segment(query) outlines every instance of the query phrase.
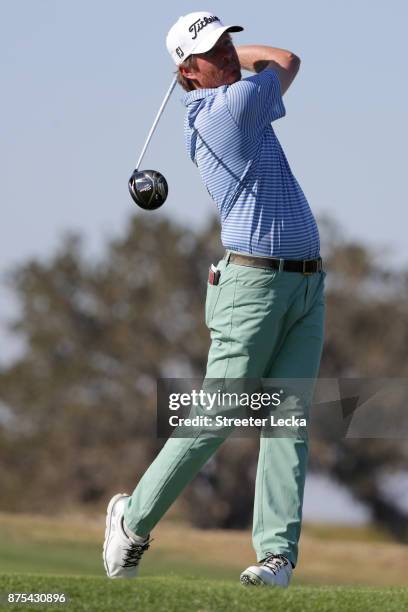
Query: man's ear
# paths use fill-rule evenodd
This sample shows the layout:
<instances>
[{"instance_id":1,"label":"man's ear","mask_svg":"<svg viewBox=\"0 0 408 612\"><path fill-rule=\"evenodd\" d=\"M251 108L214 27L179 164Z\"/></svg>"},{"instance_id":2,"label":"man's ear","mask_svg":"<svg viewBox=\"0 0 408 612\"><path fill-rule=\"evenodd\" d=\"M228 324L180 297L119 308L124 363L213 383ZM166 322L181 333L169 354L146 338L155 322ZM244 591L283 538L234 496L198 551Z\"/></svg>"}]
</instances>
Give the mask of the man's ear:
<instances>
[{"instance_id":1,"label":"man's ear","mask_svg":"<svg viewBox=\"0 0 408 612\"><path fill-rule=\"evenodd\" d=\"M191 70L183 66L180 66L179 69L180 72L182 77L189 79L193 79L195 77L195 73L192 73Z\"/></svg>"}]
</instances>

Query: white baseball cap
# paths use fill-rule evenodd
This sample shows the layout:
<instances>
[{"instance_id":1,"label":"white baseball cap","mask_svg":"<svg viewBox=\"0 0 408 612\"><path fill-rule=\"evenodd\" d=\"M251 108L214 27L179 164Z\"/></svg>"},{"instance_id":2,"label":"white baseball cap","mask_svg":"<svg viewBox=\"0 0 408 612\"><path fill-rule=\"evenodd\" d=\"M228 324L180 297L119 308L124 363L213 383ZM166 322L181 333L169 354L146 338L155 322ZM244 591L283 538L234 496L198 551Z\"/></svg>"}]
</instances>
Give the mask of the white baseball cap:
<instances>
[{"instance_id":1,"label":"white baseball cap","mask_svg":"<svg viewBox=\"0 0 408 612\"><path fill-rule=\"evenodd\" d=\"M204 53L210 50L216 43L222 34L227 31L232 32L238 32L243 30L243 27L234 25L225 26L218 17L209 12L203 11L199 11L180 17L167 34L166 43L167 48L173 60L177 66L183 62L192 54Z\"/></svg>"}]
</instances>

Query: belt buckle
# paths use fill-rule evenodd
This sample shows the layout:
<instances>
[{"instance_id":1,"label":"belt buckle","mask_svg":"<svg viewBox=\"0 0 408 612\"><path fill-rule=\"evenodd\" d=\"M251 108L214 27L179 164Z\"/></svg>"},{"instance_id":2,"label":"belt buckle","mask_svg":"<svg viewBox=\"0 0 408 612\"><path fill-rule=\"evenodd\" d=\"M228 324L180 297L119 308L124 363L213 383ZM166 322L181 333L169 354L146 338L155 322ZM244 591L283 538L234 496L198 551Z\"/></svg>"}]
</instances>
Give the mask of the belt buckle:
<instances>
[{"instance_id":1,"label":"belt buckle","mask_svg":"<svg viewBox=\"0 0 408 612\"><path fill-rule=\"evenodd\" d=\"M314 274L314 272L307 272L306 269L306 264L309 262L315 261L314 259L311 259L307 260L303 260L302 265L303 269L302 270L302 274L306 276L308 276Z\"/></svg>"}]
</instances>

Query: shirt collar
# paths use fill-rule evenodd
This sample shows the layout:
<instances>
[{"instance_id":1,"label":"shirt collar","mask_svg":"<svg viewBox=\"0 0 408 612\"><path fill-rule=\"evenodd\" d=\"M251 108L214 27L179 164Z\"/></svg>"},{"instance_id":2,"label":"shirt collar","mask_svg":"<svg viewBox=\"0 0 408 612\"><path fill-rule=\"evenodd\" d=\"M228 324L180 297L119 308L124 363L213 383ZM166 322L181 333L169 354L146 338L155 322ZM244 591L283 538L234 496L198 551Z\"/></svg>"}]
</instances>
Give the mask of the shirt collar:
<instances>
[{"instance_id":1,"label":"shirt collar","mask_svg":"<svg viewBox=\"0 0 408 612\"><path fill-rule=\"evenodd\" d=\"M220 88L219 86L218 88L198 89L188 92L184 95L183 100L186 107L193 102L199 100L203 99L211 95L215 95ZM226 87L225 85L220 87Z\"/></svg>"}]
</instances>

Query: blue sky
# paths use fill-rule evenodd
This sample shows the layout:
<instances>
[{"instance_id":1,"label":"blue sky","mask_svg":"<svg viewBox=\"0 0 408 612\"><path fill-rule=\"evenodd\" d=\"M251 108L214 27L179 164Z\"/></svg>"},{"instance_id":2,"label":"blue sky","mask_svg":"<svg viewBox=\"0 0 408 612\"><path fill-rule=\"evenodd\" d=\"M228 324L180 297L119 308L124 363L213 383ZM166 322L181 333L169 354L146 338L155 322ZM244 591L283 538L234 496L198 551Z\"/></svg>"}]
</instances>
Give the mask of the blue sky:
<instances>
[{"instance_id":1,"label":"blue sky","mask_svg":"<svg viewBox=\"0 0 408 612\"><path fill-rule=\"evenodd\" d=\"M292 0L288 2L180 2L171 3L92 0L0 0L0 67L2 75L0 173L1 207L0 274L29 257L48 257L57 247L65 230L76 230L86 236L88 257L97 256L108 238L120 234L130 215L137 211L127 192L127 182L159 106L173 76L173 65L165 47L165 34L179 16L198 9L211 10L227 23L243 25L246 31L234 35L235 44L267 44L292 50L303 59L300 72L284 98L287 115L273 125L291 166L315 214L329 213L339 220L347 237L360 239L372 246L378 255L386 255L393 266L408 266L406 161L408 91L406 41L407 3L403 0L348 0ZM182 91L176 88L142 165L160 170L167 178L171 192L165 205L155 216L165 215L196 228L216 210L184 149ZM19 346L5 331L5 320L12 315L16 305L2 282L0 296L0 359L3 364L18 354Z\"/></svg>"},{"instance_id":2,"label":"blue sky","mask_svg":"<svg viewBox=\"0 0 408 612\"><path fill-rule=\"evenodd\" d=\"M395 266L408 266L407 213L407 189L405 179L408 99L405 30L408 14L406 1L359 0L354 3L337 0L294 0L284 3L252 2L249 8L229 2L171 3L92 0L15 0L1 0L0 59L2 79L1 114L0 183L2 206L2 232L0 244L0 274L28 257L46 257L56 249L65 230L77 230L85 236L89 257L99 254L108 237L121 233L131 213L148 214L135 209L126 186L158 107L172 79L173 65L165 47L165 34L180 15L201 8L217 13L226 23L242 24L246 31L234 35L235 44L267 44L292 50L302 58L300 73L284 98L287 115L273 125L294 173L302 187L315 214L330 213L339 221L347 236L365 241ZM184 148L182 90L176 88L144 160L143 167L161 170L170 185L169 199L156 216L166 215L194 227L204 223L215 208ZM0 360L8 359L16 346L4 330L4 321L16 306L2 284L0 299Z\"/></svg>"}]
</instances>

